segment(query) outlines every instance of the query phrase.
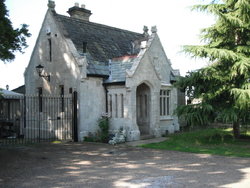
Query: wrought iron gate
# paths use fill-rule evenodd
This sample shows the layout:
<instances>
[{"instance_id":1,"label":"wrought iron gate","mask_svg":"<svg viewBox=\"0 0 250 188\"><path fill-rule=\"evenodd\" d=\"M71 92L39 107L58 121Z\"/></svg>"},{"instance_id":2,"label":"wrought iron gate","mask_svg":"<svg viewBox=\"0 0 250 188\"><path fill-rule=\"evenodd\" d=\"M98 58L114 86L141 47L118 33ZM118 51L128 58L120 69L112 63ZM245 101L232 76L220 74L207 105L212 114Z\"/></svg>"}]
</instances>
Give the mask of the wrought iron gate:
<instances>
[{"instance_id":1,"label":"wrought iron gate","mask_svg":"<svg viewBox=\"0 0 250 188\"><path fill-rule=\"evenodd\" d=\"M72 95L68 96L46 96L42 95L34 96L25 96L17 98L0 99L0 144L12 144L33 143L53 141L60 140L71 140L78 141L77 134L77 94L75 91Z\"/></svg>"}]
</instances>

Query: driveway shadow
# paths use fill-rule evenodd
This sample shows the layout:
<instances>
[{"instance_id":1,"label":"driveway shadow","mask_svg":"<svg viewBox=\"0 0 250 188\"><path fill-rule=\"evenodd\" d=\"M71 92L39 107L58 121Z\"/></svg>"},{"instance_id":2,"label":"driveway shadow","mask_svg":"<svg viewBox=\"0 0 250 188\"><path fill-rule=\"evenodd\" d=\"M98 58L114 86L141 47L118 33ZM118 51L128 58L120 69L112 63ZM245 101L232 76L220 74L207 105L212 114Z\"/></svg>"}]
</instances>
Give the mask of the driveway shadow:
<instances>
[{"instance_id":1,"label":"driveway shadow","mask_svg":"<svg viewBox=\"0 0 250 188\"><path fill-rule=\"evenodd\" d=\"M172 151L168 151L140 148L125 146L113 146L105 144L89 143L69 143L65 144L42 144L30 146L8 147L0 148L0 187L92 187L173 187L245 187L250 186L250 158L225 157L221 156L214 156L203 154L195 154Z\"/></svg>"}]
</instances>

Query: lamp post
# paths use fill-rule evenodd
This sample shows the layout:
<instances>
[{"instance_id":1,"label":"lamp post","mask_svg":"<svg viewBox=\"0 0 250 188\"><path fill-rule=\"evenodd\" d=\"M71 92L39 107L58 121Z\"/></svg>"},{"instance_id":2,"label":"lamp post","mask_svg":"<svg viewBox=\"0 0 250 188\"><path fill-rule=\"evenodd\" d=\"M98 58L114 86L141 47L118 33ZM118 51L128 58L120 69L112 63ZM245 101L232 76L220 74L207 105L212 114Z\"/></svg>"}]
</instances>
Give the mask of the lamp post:
<instances>
[{"instance_id":1,"label":"lamp post","mask_svg":"<svg viewBox=\"0 0 250 188\"><path fill-rule=\"evenodd\" d=\"M40 63L37 67L36 65L36 70L39 76L39 77L43 77L45 79L49 82L50 82L50 75L48 75L42 74L42 73L44 69L44 65L43 67Z\"/></svg>"}]
</instances>

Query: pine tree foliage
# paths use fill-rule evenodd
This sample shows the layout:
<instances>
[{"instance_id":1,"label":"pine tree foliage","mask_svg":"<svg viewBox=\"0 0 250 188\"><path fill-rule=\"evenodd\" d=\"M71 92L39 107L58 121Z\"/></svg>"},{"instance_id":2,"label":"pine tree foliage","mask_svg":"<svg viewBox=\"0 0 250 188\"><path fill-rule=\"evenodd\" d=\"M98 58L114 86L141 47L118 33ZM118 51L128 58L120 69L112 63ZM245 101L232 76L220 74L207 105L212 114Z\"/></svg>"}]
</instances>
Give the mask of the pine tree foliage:
<instances>
[{"instance_id":1,"label":"pine tree foliage","mask_svg":"<svg viewBox=\"0 0 250 188\"><path fill-rule=\"evenodd\" d=\"M28 26L25 24L21 25L21 28L13 29L12 24L8 16L8 12L4 3L5 0L0 0L0 60L4 61L4 62L13 60L15 57L14 52L18 51L23 53L23 49L27 47L26 37L28 37L31 35L28 31Z\"/></svg>"},{"instance_id":2,"label":"pine tree foliage","mask_svg":"<svg viewBox=\"0 0 250 188\"><path fill-rule=\"evenodd\" d=\"M206 67L191 73L184 78L180 79L176 85L183 89L186 89L187 93L190 98L198 98L202 99L201 107L197 109L197 105L188 105L185 107L180 107L176 110L178 115L186 117L187 121L192 124L191 119L197 119L197 116L192 115L192 110L196 109L196 114L198 113L202 114L203 119L201 123L217 120L233 123L236 130L234 130L235 136L239 136L239 125L249 123L250 119L250 0L224 0L222 1L214 1L206 5L195 5L192 10L196 10L209 13L214 15L216 20L215 24L202 30L201 35L201 39L205 45L191 46L184 46L183 51L192 57L199 58L204 58L210 61L210 65ZM204 112L203 106L210 106L210 113L204 113ZM186 107L186 111L182 109Z\"/></svg>"}]
</instances>

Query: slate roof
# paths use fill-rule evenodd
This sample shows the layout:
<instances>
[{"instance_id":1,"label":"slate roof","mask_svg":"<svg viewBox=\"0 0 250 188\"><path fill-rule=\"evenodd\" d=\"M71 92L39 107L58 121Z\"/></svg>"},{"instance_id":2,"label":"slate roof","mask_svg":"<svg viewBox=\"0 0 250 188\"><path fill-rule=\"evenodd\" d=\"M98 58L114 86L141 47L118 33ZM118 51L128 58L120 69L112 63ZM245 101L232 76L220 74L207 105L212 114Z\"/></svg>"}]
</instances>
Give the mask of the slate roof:
<instances>
[{"instance_id":1,"label":"slate roof","mask_svg":"<svg viewBox=\"0 0 250 188\"><path fill-rule=\"evenodd\" d=\"M180 73L179 69L176 69L172 70L173 75L178 77L179 75L180 77Z\"/></svg>"},{"instance_id":2,"label":"slate roof","mask_svg":"<svg viewBox=\"0 0 250 188\"><path fill-rule=\"evenodd\" d=\"M104 64L100 62L96 61L95 61L90 57L87 55L86 54L87 58L87 75L96 76L106 77L106 79L109 75L109 68L107 64L106 63Z\"/></svg>"},{"instance_id":3,"label":"slate roof","mask_svg":"<svg viewBox=\"0 0 250 188\"><path fill-rule=\"evenodd\" d=\"M132 54L136 54L140 51L134 51L133 49L132 42L139 40L143 40L144 36L143 34L133 32L112 27L104 25L82 20L74 18L61 15L55 13L55 17L57 21L60 25L63 31L64 35L72 40L75 46L80 53L84 52L83 47L87 44L87 53L92 57L94 61L102 62L103 64L107 64L109 60L114 58Z\"/></svg>"},{"instance_id":4,"label":"slate roof","mask_svg":"<svg viewBox=\"0 0 250 188\"><path fill-rule=\"evenodd\" d=\"M25 85L23 85L19 87L12 90L14 92L22 94L25 94Z\"/></svg>"},{"instance_id":5,"label":"slate roof","mask_svg":"<svg viewBox=\"0 0 250 188\"><path fill-rule=\"evenodd\" d=\"M11 91L3 89L0 88L0 98L9 99L18 99L22 97L24 95L22 94Z\"/></svg>"},{"instance_id":6,"label":"slate roof","mask_svg":"<svg viewBox=\"0 0 250 188\"><path fill-rule=\"evenodd\" d=\"M116 58L111 61L110 67L111 71L111 75L104 83L108 84L111 83L125 82L126 78L126 70L130 69L132 67L133 61L136 57L137 56L123 56L125 57L117 58Z\"/></svg>"},{"instance_id":7,"label":"slate roof","mask_svg":"<svg viewBox=\"0 0 250 188\"><path fill-rule=\"evenodd\" d=\"M170 82L172 83L176 82L178 77L180 77L180 71L177 69L173 69L175 70L171 70L170 78Z\"/></svg>"}]
</instances>

